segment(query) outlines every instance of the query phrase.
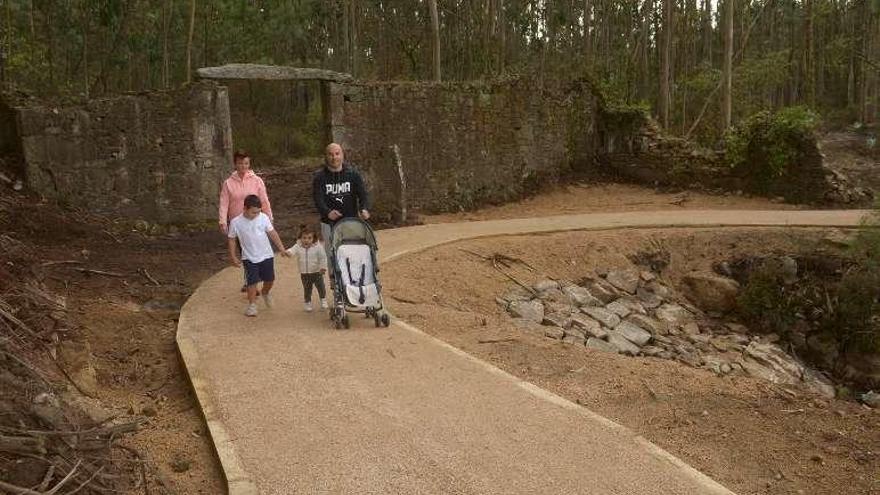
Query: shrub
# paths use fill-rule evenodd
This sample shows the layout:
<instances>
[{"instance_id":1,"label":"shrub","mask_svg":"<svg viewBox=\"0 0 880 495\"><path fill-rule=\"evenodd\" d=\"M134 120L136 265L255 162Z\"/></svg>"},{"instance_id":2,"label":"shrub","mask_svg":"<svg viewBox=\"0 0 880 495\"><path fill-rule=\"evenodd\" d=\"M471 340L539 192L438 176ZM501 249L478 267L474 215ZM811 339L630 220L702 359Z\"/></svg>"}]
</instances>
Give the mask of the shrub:
<instances>
[{"instance_id":1,"label":"shrub","mask_svg":"<svg viewBox=\"0 0 880 495\"><path fill-rule=\"evenodd\" d=\"M880 271L875 267L866 267L856 265L844 275L827 301L828 309L819 323L819 329L835 336L842 351L853 351L871 353L880 353L880 326L877 319L880 314L880 304L877 299L880 295Z\"/></svg>"},{"instance_id":2,"label":"shrub","mask_svg":"<svg viewBox=\"0 0 880 495\"><path fill-rule=\"evenodd\" d=\"M856 256L864 260L864 263L874 266L880 265L880 201L878 201L873 212L864 218L854 243L852 247Z\"/></svg>"},{"instance_id":3,"label":"shrub","mask_svg":"<svg viewBox=\"0 0 880 495\"><path fill-rule=\"evenodd\" d=\"M818 124L818 115L804 107L789 107L774 113L763 111L753 115L725 133L726 160L731 167L748 181L755 192L765 193L770 191L773 184L786 175L803 157L805 151L813 139L813 134Z\"/></svg>"},{"instance_id":4,"label":"shrub","mask_svg":"<svg viewBox=\"0 0 880 495\"><path fill-rule=\"evenodd\" d=\"M791 297L783 280L783 273L781 264L776 260L766 260L756 267L748 276L748 280L738 298L737 304L740 315L756 329L766 333L776 333L782 336L786 335L789 329L795 322L798 311L796 298Z\"/></svg>"}]
</instances>

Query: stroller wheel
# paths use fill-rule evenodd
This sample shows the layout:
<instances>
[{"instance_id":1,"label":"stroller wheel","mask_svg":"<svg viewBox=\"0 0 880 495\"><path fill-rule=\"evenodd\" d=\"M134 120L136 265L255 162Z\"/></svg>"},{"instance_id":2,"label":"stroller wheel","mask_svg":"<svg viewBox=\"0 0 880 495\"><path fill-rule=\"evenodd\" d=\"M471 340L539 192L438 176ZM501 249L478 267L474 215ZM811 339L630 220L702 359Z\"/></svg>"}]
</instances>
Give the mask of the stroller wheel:
<instances>
[{"instance_id":1,"label":"stroller wheel","mask_svg":"<svg viewBox=\"0 0 880 495\"><path fill-rule=\"evenodd\" d=\"M350 316L346 315L342 317L342 325L345 327L343 328L349 329L350 327L350 322L349 317Z\"/></svg>"},{"instance_id":2,"label":"stroller wheel","mask_svg":"<svg viewBox=\"0 0 880 495\"><path fill-rule=\"evenodd\" d=\"M380 315L379 317L378 313L374 313L373 317L374 321L376 327L380 327L381 323L380 322Z\"/></svg>"},{"instance_id":3,"label":"stroller wheel","mask_svg":"<svg viewBox=\"0 0 880 495\"><path fill-rule=\"evenodd\" d=\"M385 313L381 315L381 322L384 327L388 327L390 324L390 319L389 314Z\"/></svg>"},{"instance_id":4,"label":"stroller wheel","mask_svg":"<svg viewBox=\"0 0 880 495\"><path fill-rule=\"evenodd\" d=\"M337 330L342 328L342 322L338 320L335 320L334 323L334 325Z\"/></svg>"}]
</instances>

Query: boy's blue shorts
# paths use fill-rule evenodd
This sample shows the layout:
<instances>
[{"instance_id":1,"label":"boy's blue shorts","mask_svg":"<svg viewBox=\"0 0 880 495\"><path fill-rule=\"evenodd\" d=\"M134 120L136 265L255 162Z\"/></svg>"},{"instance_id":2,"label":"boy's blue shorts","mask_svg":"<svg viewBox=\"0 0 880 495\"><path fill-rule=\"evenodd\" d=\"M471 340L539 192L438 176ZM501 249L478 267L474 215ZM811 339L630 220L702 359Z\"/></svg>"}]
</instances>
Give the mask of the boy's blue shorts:
<instances>
[{"instance_id":1,"label":"boy's blue shorts","mask_svg":"<svg viewBox=\"0 0 880 495\"><path fill-rule=\"evenodd\" d=\"M251 286L261 282L273 282L275 278L274 269L274 258L268 258L258 263L254 263L248 260L243 260L243 264L246 277L246 285Z\"/></svg>"}]
</instances>

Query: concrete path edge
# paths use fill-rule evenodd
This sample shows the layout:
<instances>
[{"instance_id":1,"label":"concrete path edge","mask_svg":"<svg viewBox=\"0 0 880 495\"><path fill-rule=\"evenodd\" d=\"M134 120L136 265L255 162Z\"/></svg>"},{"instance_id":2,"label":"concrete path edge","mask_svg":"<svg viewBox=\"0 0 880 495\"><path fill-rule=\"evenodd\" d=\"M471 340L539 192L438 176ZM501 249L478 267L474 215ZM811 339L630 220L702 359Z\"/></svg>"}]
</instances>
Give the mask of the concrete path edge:
<instances>
[{"instance_id":1,"label":"concrete path edge","mask_svg":"<svg viewBox=\"0 0 880 495\"><path fill-rule=\"evenodd\" d=\"M259 495L257 486L242 465L226 428L215 411L214 398L208 380L203 375L195 342L185 335L192 324L187 315L188 300L181 309L177 327L176 341L179 355L207 426L229 495ZM625 427L590 410L514 376L451 345L426 333L414 326L395 318L393 323L408 331L422 335L457 354L475 362L494 374L502 376L541 399L575 411L593 420L606 424L609 428L621 430L632 435L632 439L653 455L671 465L712 493L720 495L736 495L732 491L663 449ZM626 229L679 228L703 228L722 227L727 228L760 227L801 228L832 227L855 228L859 223L845 222L822 222L799 224L769 222L765 223L735 222L731 223L711 222L704 224L684 222L662 222L630 225L620 224L595 227L586 227L574 221L570 228L541 228L485 234L466 234L440 242L411 249L395 252L383 258L384 263L436 247L466 240L489 237L500 237L539 232L543 234L573 231L602 231ZM859 217L868 211L858 211Z\"/></svg>"}]
</instances>

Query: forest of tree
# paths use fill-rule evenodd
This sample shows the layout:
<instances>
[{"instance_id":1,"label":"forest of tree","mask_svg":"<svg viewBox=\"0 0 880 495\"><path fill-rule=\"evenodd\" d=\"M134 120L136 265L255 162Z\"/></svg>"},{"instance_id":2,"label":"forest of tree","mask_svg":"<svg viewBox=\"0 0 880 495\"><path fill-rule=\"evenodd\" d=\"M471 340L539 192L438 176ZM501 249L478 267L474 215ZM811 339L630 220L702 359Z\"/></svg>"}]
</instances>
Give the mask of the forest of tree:
<instances>
[{"instance_id":1,"label":"forest of tree","mask_svg":"<svg viewBox=\"0 0 880 495\"><path fill-rule=\"evenodd\" d=\"M552 78L592 75L613 103L646 105L669 132L713 142L724 127L758 111L801 104L816 109L829 123L875 122L880 93L880 0L287 0L0 0L0 80L5 87L35 94L59 94L91 97L122 92L175 87L187 82L197 67L243 62L319 67L348 72L361 79L472 80L530 71Z\"/></svg>"}]
</instances>

